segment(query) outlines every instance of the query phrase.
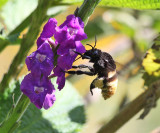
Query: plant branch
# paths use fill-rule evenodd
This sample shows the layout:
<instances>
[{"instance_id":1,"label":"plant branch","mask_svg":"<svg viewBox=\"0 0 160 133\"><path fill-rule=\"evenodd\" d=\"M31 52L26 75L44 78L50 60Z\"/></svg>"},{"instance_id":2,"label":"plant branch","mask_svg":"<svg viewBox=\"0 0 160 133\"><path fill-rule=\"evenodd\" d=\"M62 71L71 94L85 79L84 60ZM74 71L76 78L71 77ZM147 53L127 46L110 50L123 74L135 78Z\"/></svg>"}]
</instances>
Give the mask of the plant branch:
<instances>
[{"instance_id":1,"label":"plant branch","mask_svg":"<svg viewBox=\"0 0 160 133\"><path fill-rule=\"evenodd\" d=\"M12 77L16 77L19 72L20 71L23 65L21 64L27 55L28 52L33 45L40 31L40 28L46 17L46 14L50 4L50 0L39 0L39 4L38 4L37 8L32 16L30 27L28 32L23 39L22 39L20 48L11 65L9 69L8 73L5 74L0 85L0 92L3 93L5 89L8 85Z\"/></svg>"},{"instance_id":2,"label":"plant branch","mask_svg":"<svg viewBox=\"0 0 160 133\"><path fill-rule=\"evenodd\" d=\"M156 97L156 101L160 96L160 80L155 82L148 88L150 89L148 89L134 100L130 103L125 106L112 120L103 126L102 126L98 132L99 133L113 133L115 132L121 127L136 114L142 109L145 107L147 102L149 96L150 97L154 93Z\"/></svg>"},{"instance_id":3,"label":"plant branch","mask_svg":"<svg viewBox=\"0 0 160 133\"><path fill-rule=\"evenodd\" d=\"M33 14L36 12L37 8L33 11L33 12L20 23L14 30L9 33L7 37L13 36L20 33L26 28L29 26L32 19ZM8 40L1 41L0 48L0 53L6 46L10 45L14 45L15 43L18 44L17 41L18 40L17 38L15 42L11 42ZM53 15L49 15L48 17L48 15L46 16L44 21L48 20L50 17L54 17L63 11L61 10L58 11L58 12ZM54 6L52 2L52 7L55 6L55 4Z\"/></svg>"},{"instance_id":4,"label":"plant branch","mask_svg":"<svg viewBox=\"0 0 160 133\"><path fill-rule=\"evenodd\" d=\"M15 106L16 107L13 107L9 113L9 115L0 126L0 133L12 133L20 124L20 120L27 108L29 106L30 102L29 98L23 94L22 93L18 100Z\"/></svg>"},{"instance_id":5,"label":"plant branch","mask_svg":"<svg viewBox=\"0 0 160 133\"><path fill-rule=\"evenodd\" d=\"M21 33L24 29L28 27L32 19L33 14L36 12L37 8L33 11L33 12L20 23L14 30L10 32L8 36L13 35L19 33ZM60 13L61 13L61 9L60 11L56 13L53 15L52 16L53 17L54 17ZM52 17L50 16L47 16L47 14L44 20L45 21L49 19L49 17ZM56 5L52 5L52 7L54 6Z\"/></svg>"}]
</instances>

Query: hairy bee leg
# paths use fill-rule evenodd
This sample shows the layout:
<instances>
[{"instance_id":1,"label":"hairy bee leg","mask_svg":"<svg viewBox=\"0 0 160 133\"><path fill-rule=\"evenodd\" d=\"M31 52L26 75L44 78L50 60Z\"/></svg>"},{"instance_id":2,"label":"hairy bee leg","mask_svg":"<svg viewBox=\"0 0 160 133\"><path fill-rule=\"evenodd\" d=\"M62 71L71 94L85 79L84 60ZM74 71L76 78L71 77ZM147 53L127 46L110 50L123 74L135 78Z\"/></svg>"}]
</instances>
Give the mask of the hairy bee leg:
<instances>
[{"instance_id":1,"label":"hairy bee leg","mask_svg":"<svg viewBox=\"0 0 160 133\"><path fill-rule=\"evenodd\" d=\"M76 51L72 51L74 52L82 57L82 59L91 59L91 57L90 56L86 56Z\"/></svg>"},{"instance_id":2,"label":"hairy bee leg","mask_svg":"<svg viewBox=\"0 0 160 133\"><path fill-rule=\"evenodd\" d=\"M94 83L93 82L95 81L93 81L90 86L90 91L93 96L93 91L92 91L95 87Z\"/></svg>"},{"instance_id":3,"label":"hairy bee leg","mask_svg":"<svg viewBox=\"0 0 160 133\"><path fill-rule=\"evenodd\" d=\"M94 72L94 68L93 67L81 64L81 65L76 66L72 66L72 68L77 68L82 69L83 68L87 68L92 72Z\"/></svg>"},{"instance_id":4,"label":"hairy bee leg","mask_svg":"<svg viewBox=\"0 0 160 133\"><path fill-rule=\"evenodd\" d=\"M77 70L79 71L67 71L68 74L75 74L79 75L84 74L91 76L95 75L96 74L92 72Z\"/></svg>"},{"instance_id":5,"label":"hairy bee leg","mask_svg":"<svg viewBox=\"0 0 160 133\"><path fill-rule=\"evenodd\" d=\"M72 66L72 68L81 68L79 69L84 68L92 68L90 66L84 65L83 64L76 66Z\"/></svg>"},{"instance_id":6,"label":"hairy bee leg","mask_svg":"<svg viewBox=\"0 0 160 133\"><path fill-rule=\"evenodd\" d=\"M107 81L106 77L103 81L103 88L106 88L107 86Z\"/></svg>"}]
</instances>

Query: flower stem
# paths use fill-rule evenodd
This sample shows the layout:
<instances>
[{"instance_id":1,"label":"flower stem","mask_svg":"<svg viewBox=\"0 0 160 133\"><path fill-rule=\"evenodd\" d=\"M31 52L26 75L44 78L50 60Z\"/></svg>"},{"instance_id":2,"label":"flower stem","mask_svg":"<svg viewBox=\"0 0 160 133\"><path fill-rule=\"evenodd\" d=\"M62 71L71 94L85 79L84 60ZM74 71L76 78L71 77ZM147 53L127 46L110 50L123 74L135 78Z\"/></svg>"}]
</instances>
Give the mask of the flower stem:
<instances>
[{"instance_id":1,"label":"flower stem","mask_svg":"<svg viewBox=\"0 0 160 133\"><path fill-rule=\"evenodd\" d=\"M23 94L22 93L18 100L15 106L15 107L12 108L9 113L8 116L3 122L0 126L0 133L12 133L20 124L20 120L27 108L30 103L30 101L28 97Z\"/></svg>"},{"instance_id":2,"label":"flower stem","mask_svg":"<svg viewBox=\"0 0 160 133\"><path fill-rule=\"evenodd\" d=\"M80 8L79 9L78 14L77 14L82 20L85 24L86 25L88 21L89 18L94 11L95 8L101 0L84 0L84 1Z\"/></svg>"}]
</instances>

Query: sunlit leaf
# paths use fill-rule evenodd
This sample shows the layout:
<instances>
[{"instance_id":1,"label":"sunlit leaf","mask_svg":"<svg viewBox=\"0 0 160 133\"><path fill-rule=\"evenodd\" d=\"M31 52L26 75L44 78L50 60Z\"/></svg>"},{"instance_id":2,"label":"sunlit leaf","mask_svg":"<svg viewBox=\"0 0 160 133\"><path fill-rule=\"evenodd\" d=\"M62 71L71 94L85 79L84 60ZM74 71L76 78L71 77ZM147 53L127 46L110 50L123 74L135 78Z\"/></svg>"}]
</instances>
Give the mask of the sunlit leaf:
<instances>
[{"instance_id":1,"label":"sunlit leaf","mask_svg":"<svg viewBox=\"0 0 160 133\"><path fill-rule=\"evenodd\" d=\"M121 7L137 9L154 9L159 10L160 8L160 0L102 0L100 3L100 5L112 7Z\"/></svg>"},{"instance_id":2,"label":"sunlit leaf","mask_svg":"<svg viewBox=\"0 0 160 133\"><path fill-rule=\"evenodd\" d=\"M154 40L154 44L153 45L147 52L144 59L143 60L142 64L147 74L144 75L144 78L147 80L144 82L148 82L148 80L147 79L152 77L152 79L156 80L160 78L160 36L159 36ZM149 76L151 77L146 77Z\"/></svg>"}]
</instances>

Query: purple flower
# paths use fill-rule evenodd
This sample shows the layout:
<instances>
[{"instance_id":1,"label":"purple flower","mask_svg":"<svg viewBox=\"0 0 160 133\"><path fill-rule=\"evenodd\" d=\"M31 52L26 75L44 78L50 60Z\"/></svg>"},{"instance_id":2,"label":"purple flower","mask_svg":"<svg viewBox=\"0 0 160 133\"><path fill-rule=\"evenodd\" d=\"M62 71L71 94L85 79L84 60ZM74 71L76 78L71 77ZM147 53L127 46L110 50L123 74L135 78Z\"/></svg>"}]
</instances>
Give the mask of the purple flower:
<instances>
[{"instance_id":1,"label":"purple flower","mask_svg":"<svg viewBox=\"0 0 160 133\"><path fill-rule=\"evenodd\" d=\"M35 104L36 107L40 109L44 106L45 109L48 109L53 104L55 100L54 91L55 89L50 80L48 80L48 78L44 76L42 77L34 77L31 73L27 75L26 75L23 80L20 87L21 91L27 96L29 97L30 101L34 104ZM52 98L49 97L52 95Z\"/></svg>"},{"instance_id":2,"label":"purple flower","mask_svg":"<svg viewBox=\"0 0 160 133\"><path fill-rule=\"evenodd\" d=\"M55 38L59 44L66 42L67 40L78 41L82 40L87 38L87 36L84 31L84 24L82 20L80 18L73 15L69 15L68 17L67 15L67 20L61 25L58 27L57 25L56 29L56 33L55 31L54 36Z\"/></svg>"},{"instance_id":3,"label":"purple flower","mask_svg":"<svg viewBox=\"0 0 160 133\"><path fill-rule=\"evenodd\" d=\"M58 64L54 69L53 71L55 76L57 76L57 82L59 91L60 90L64 87L65 83L65 70L71 69L72 67L72 65L74 61L77 56L77 54L73 51L76 51L80 53L84 53L86 51L84 46L82 45L80 41L76 41L75 43L76 45L74 46L77 46L73 49L70 48L67 54L67 52L64 52L65 54L61 56L58 57L58 61L57 65ZM64 50L66 49L61 49Z\"/></svg>"},{"instance_id":4,"label":"purple flower","mask_svg":"<svg viewBox=\"0 0 160 133\"><path fill-rule=\"evenodd\" d=\"M82 45L80 41L76 41L75 43L75 47L68 48L68 51L65 50L67 49L61 49L59 47L59 50L61 50L61 53L65 53L64 54L58 57L58 62L59 68L60 66L63 70L67 70L72 68L72 65L74 61L77 56L77 55L74 51L81 53L84 53L86 51L84 46Z\"/></svg>"},{"instance_id":5,"label":"purple flower","mask_svg":"<svg viewBox=\"0 0 160 133\"><path fill-rule=\"evenodd\" d=\"M27 96L29 97L32 103L36 105L36 107L40 109L42 108L47 109L51 107L54 103L56 99L55 98L55 91L54 87L48 77L53 69L54 74L51 74L57 77L58 90L59 89L60 90L64 87L65 83L65 71L71 69L74 61L77 56L75 52L83 53L86 51L84 47L81 43L80 41L87 38L87 36L84 31L84 24L82 20L80 18L73 15L69 15L64 23L59 26L57 26L57 20L51 17L45 25L42 32L37 40L37 50L30 55L26 58L26 63L28 70L32 72L26 76L25 77L22 82L20 87L22 92ZM54 36L55 41L52 40L51 36ZM53 63L55 62L56 66L54 69ZM56 58L54 59L54 53ZM58 54L58 58L57 60L57 56ZM58 51L53 51L56 50Z\"/></svg>"},{"instance_id":6,"label":"purple flower","mask_svg":"<svg viewBox=\"0 0 160 133\"><path fill-rule=\"evenodd\" d=\"M44 74L42 75L48 76L52 70L53 68L53 52L48 43L44 43L37 49L38 50L34 52L26 58L26 64L29 71L32 71L30 72L34 75L39 75Z\"/></svg>"},{"instance_id":7,"label":"purple flower","mask_svg":"<svg viewBox=\"0 0 160 133\"><path fill-rule=\"evenodd\" d=\"M57 76L57 81L59 91L60 90L64 87L65 83L65 71L57 65L54 69L53 72L54 70L54 75Z\"/></svg>"},{"instance_id":8,"label":"purple flower","mask_svg":"<svg viewBox=\"0 0 160 133\"><path fill-rule=\"evenodd\" d=\"M56 31L55 32L55 28L57 25L57 20L54 18L50 18L47 23L46 23L40 36L37 41L37 47L39 47L46 41L47 43L47 41L51 43L55 44L53 40L51 38Z\"/></svg>"}]
</instances>

